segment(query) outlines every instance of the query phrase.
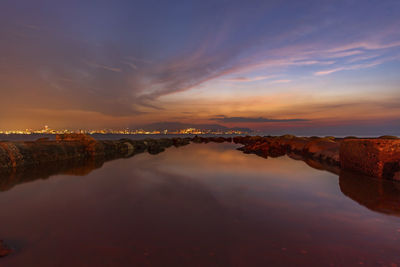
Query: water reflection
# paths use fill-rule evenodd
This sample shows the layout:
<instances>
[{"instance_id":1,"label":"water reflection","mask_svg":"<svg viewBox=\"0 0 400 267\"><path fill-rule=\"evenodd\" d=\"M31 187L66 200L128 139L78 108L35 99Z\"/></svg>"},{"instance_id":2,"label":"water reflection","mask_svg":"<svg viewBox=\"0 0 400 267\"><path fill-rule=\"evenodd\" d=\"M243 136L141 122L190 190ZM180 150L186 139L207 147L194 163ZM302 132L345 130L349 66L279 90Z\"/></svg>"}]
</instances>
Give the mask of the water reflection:
<instances>
[{"instance_id":1,"label":"water reflection","mask_svg":"<svg viewBox=\"0 0 400 267\"><path fill-rule=\"evenodd\" d=\"M0 191L6 191L11 189L15 186L24 183L30 182L41 179L47 179L60 174L78 176L83 176L87 175L92 171L103 166L105 159L103 158L90 158L92 159L79 160L75 160L63 161L55 163L42 164L39 166L34 166L20 170L13 171L8 173L0 173Z\"/></svg>"},{"instance_id":2,"label":"water reflection","mask_svg":"<svg viewBox=\"0 0 400 267\"><path fill-rule=\"evenodd\" d=\"M0 237L17 249L16 253L0 260L0 266L109 266L309 266L313 265L324 266L381 265L399 264L400 223L397 217L399 211L391 207L397 200L396 195L398 191L390 188L388 184L380 185L383 190L375 190L372 183L359 191L365 181L353 178L351 174L341 174L339 182L336 174L318 170L323 168L315 162L294 161L286 156L266 159L252 155L247 155L235 150L236 146L232 144L193 144L182 148L172 148L155 156L144 153L128 159L111 161L105 164L96 162L59 169L61 175L45 180L49 173L30 177L30 181L0 193ZM70 174L81 175L88 172L87 176L75 178ZM375 204L366 203L371 194ZM393 216L387 216L382 211L382 207ZM314 169L307 165L319 167Z\"/></svg>"},{"instance_id":3,"label":"water reflection","mask_svg":"<svg viewBox=\"0 0 400 267\"><path fill-rule=\"evenodd\" d=\"M345 171L341 171L339 167L326 164L309 158L305 158L296 154L287 154L290 159L302 161L312 168L330 172L339 176L339 186L343 194L362 205L374 211L396 216L400 216L400 185L398 182L376 179L351 172ZM30 182L41 179L47 179L57 175L86 176L94 170L102 167L104 163L116 159L112 158L97 157L81 160L74 160L58 162L57 164L52 163L40 165L10 173L0 173L0 191L7 191L19 184ZM224 153L224 149L211 152L206 148L203 150L198 148L198 152L202 154L202 161L208 166L213 168L216 163L226 162L234 160L230 153ZM254 170L247 162L243 163L237 162L241 169L245 167ZM257 155L264 158L270 157L275 158L284 156L284 155ZM275 164L274 171L284 170L284 166ZM185 165L185 161L190 160L190 157L181 157L182 165ZM215 160L217 156L219 160Z\"/></svg>"},{"instance_id":4,"label":"water reflection","mask_svg":"<svg viewBox=\"0 0 400 267\"><path fill-rule=\"evenodd\" d=\"M340 188L344 195L348 196L348 197L373 211L400 217L400 183L381 179L376 179L353 173L344 171L341 171L339 178L339 182Z\"/></svg>"}]
</instances>

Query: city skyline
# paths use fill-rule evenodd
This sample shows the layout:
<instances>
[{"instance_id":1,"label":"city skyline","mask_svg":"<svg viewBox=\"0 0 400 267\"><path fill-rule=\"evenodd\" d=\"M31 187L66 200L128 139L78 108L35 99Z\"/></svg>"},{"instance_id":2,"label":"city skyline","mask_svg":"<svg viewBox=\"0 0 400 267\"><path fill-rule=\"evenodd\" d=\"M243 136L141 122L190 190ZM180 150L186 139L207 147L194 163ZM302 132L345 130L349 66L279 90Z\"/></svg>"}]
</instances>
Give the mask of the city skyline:
<instances>
[{"instance_id":1,"label":"city skyline","mask_svg":"<svg viewBox=\"0 0 400 267\"><path fill-rule=\"evenodd\" d=\"M163 128L157 127L145 128L138 128L112 129L108 128L102 129L88 129L90 128L82 129L53 129L47 125L42 128L28 128L24 129L4 130L0 130L0 134L10 135L14 135L49 134L55 135L60 134L80 133L85 134L122 134L129 135L144 134L148 135L163 134L228 134L235 134L240 135L245 134L249 134L253 132L251 129L241 128L229 128L219 125L212 125L211 127L207 127L207 125L198 125L197 128L195 124L190 127L173 127Z\"/></svg>"},{"instance_id":2,"label":"city skyline","mask_svg":"<svg viewBox=\"0 0 400 267\"><path fill-rule=\"evenodd\" d=\"M172 1L96 1L96 5L85 1L52 1L4 0L0 12L1 33L0 52L0 89L4 96L0 100L0 130L35 128L39 125L49 124L56 129L115 129L134 128L153 123L168 122L206 124L218 124L230 128L249 128L270 134L335 135L399 135L400 129L400 17L400 3L396 1L288 1Z\"/></svg>"}]
</instances>

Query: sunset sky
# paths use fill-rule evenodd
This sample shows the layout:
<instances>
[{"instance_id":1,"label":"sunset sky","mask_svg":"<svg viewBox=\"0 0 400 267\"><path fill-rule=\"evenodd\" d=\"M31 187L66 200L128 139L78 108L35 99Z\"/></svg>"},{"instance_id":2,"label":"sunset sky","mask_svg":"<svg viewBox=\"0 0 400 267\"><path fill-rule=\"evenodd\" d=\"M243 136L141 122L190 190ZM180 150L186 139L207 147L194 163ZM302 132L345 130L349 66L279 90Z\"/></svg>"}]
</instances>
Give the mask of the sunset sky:
<instances>
[{"instance_id":1,"label":"sunset sky","mask_svg":"<svg viewBox=\"0 0 400 267\"><path fill-rule=\"evenodd\" d=\"M44 124L56 129L63 128L116 128L135 127L154 122L214 123L232 127L247 127L270 133L361 135L400 134L400 0L325 0L257 1L209 0L197 1L109 0L105 1L1 0L0 8L0 129L42 128Z\"/></svg>"}]
</instances>

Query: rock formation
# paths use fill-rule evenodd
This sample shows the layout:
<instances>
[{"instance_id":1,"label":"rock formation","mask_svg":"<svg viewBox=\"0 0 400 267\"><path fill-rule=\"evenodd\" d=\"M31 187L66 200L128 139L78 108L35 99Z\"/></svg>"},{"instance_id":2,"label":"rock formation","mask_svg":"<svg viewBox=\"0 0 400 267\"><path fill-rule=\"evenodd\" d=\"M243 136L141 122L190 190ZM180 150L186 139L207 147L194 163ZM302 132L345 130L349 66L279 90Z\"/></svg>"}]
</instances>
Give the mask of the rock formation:
<instances>
[{"instance_id":1,"label":"rock formation","mask_svg":"<svg viewBox=\"0 0 400 267\"><path fill-rule=\"evenodd\" d=\"M285 135L277 137L271 136L260 137L262 136L210 137L196 136L192 138L152 139L138 140L124 139L113 141L96 140L89 136L81 134L66 134L57 136L55 141L42 138L36 141L22 142L0 142L0 172L16 172L26 168L34 168L46 163L63 162L71 160L85 160L95 158L103 158L103 161L123 157L129 157L139 153L147 151L151 154L157 154L169 147L186 145L190 143L231 142L245 145L239 149L246 153L253 153L265 157L277 157L285 155L299 155L306 161L322 163L322 166L331 166L353 171L374 177L396 180L400 180L400 140L395 137L388 136L372 139L359 139L352 137L342 139L331 137L322 138L318 137L298 137L291 135Z\"/></svg>"},{"instance_id":2,"label":"rock formation","mask_svg":"<svg viewBox=\"0 0 400 267\"><path fill-rule=\"evenodd\" d=\"M152 154L160 153L170 146L182 146L190 143L190 138L155 139L137 140L124 139L118 140L96 140L90 136L79 134L66 134L62 135L57 135L55 141L42 138L36 141L0 142L0 173L15 173L22 172L26 169L32 170L44 164L56 163L62 166L64 162L73 161L86 161L92 159L98 159L103 162L109 160L118 158L129 157L142 152L147 151Z\"/></svg>"},{"instance_id":3,"label":"rock formation","mask_svg":"<svg viewBox=\"0 0 400 267\"><path fill-rule=\"evenodd\" d=\"M400 180L400 140L391 138L389 139L380 138L378 139L350 139L342 141L340 152L340 156L342 169L353 171L377 178L382 178L394 180Z\"/></svg>"},{"instance_id":4,"label":"rock formation","mask_svg":"<svg viewBox=\"0 0 400 267\"><path fill-rule=\"evenodd\" d=\"M332 165L340 165L339 153L340 147L340 143L331 139L321 138L301 138L289 135L278 137L248 137L234 138L234 142L244 144L245 146L239 149L246 153L253 153L265 157L279 157L290 153L300 155L305 159L309 158L331 164Z\"/></svg>"},{"instance_id":5,"label":"rock formation","mask_svg":"<svg viewBox=\"0 0 400 267\"><path fill-rule=\"evenodd\" d=\"M316 137L305 138L288 135L278 137L269 136L263 137L256 136L236 137L232 139L236 143L242 144L245 146L238 149L246 153L253 153L263 157L276 157L290 154L300 155L306 162L311 160L320 162L325 166L339 167L344 170L347 170L366 175L372 177L393 180L400 180L400 139L392 136L383 136L378 138L362 139L351 137L347 137L343 139L331 137L322 138Z\"/></svg>"}]
</instances>

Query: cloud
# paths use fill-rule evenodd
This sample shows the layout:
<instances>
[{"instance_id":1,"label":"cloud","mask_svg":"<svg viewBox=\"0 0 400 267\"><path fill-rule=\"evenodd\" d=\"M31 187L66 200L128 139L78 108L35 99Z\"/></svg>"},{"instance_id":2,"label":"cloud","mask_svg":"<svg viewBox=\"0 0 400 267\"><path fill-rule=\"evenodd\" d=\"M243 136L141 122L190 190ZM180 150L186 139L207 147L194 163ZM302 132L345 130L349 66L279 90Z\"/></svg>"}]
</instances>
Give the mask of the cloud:
<instances>
[{"instance_id":1,"label":"cloud","mask_svg":"<svg viewBox=\"0 0 400 267\"><path fill-rule=\"evenodd\" d=\"M221 122L224 123L265 123L284 122L304 122L309 120L303 119L273 119L261 117L234 117L220 116L216 116L218 117L210 118L210 120Z\"/></svg>"},{"instance_id":2,"label":"cloud","mask_svg":"<svg viewBox=\"0 0 400 267\"><path fill-rule=\"evenodd\" d=\"M137 65L131 62L126 61L122 62L122 63L127 65L133 69L136 70L138 69Z\"/></svg>"},{"instance_id":3,"label":"cloud","mask_svg":"<svg viewBox=\"0 0 400 267\"><path fill-rule=\"evenodd\" d=\"M347 43L336 47L329 50L329 52L337 53L338 55L342 54L351 53L355 53L355 51L351 51L349 50L361 49L376 50L392 48L400 46L400 41L385 42L381 42L365 40L365 41Z\"/></svg>"},{"instance_id":4,"label":"cloud","mask_svg":"<svg viewBox=\"0 0 400 267\"><path fill-rule=\"evenodd\" d=\"M110 71L115 72L122 72L122 69L114 67L107 66L105 65L99 64L85 60L84 62L88 65L95 68L99 68Z\"/></svg>"},{"instance_id":5,"label":"cloud","mask_svg":"<svg viewBox=\"0 0 400 267\"><path fill-rule=\"evenodd\" d=\"M243 76L227 79L223 79L223 81L232 82L251 82L263 80L269 79L274 77L276 76L271 75L269 76L265 76L247 77L243 77Z\"/></svg>"},{"instance_id":6,"label":"cloud","mask_svg":"<svg viewBox=\"0 0 400 267\"><path fill-rule=\"evenodd\" d=\"M292 81L288 79L282 79L280 80L275 80L270 82L274 84L286 83L290 83Z\"/></svg>"},{"instance_id":7,"label":"cloud","mask_svg":"<svg viewBox=\"0 0 400 267\"><path fill-rule=\"evenodd\" d=\"M232 1L229 6L216 2L211 9L207 0L195 2L189 7L184 4L177 15L175 5L168 2L158 4L156 8L147 2L136 8L129 0L124 4L97 5L89 8L79 1L49 1L39 6L30 0L21 0L22 5L15 5L12 0L5 0L3 6L7 11L0 18L2 39L0 46L1 92L8 97L0 100L0 105L16 111L21 107L37 108L43 106L56 110L71 110L91 111L118 117L147 113L158 114L163 107L160 97L170 94L186 91L216 79L242 83L271 79L271 83L282 83L290 80L272 80L273 76L286 77L300 69L302 75L325 75L340 71L365 68L378 65L393 59L399 54L400 38L398 31L399 22L396 16L387 15L388 6L367 4L358 12L344 12L355 8L353 3L311 4L307 1L299 1L294 13L289 1L259 1L255 10L253 4ZM76 19L72 20L65 10L72 10ZM371 18L366 21L355 16L360 14ZM14 32L22 32L24 36L15 36ZM392 7L393 14L397 12L396 7ZM33 9L37 11L33 14L27 13ZM16 25L31 25L35 23L34 27ZM225 110L217 112L229 114ZM262 73L271 75L256 76ZM29 28L42 30L33 31Z\"/></svg>"},{"instance_id":8,"label":"cloud","mask_svg":"<svg viewBox=\"0 0 400 267\"><path fill-rule=\"evenodd\" d=\"M331 74L335 72L346 70L355 70L373 67L384 63L387 60L376 60L378 61L369 62L361 64L352 65L348 66L338 67L333 69L329 69L315 72L314 75L318 76Z\"/></svg>"}]
</instances>

